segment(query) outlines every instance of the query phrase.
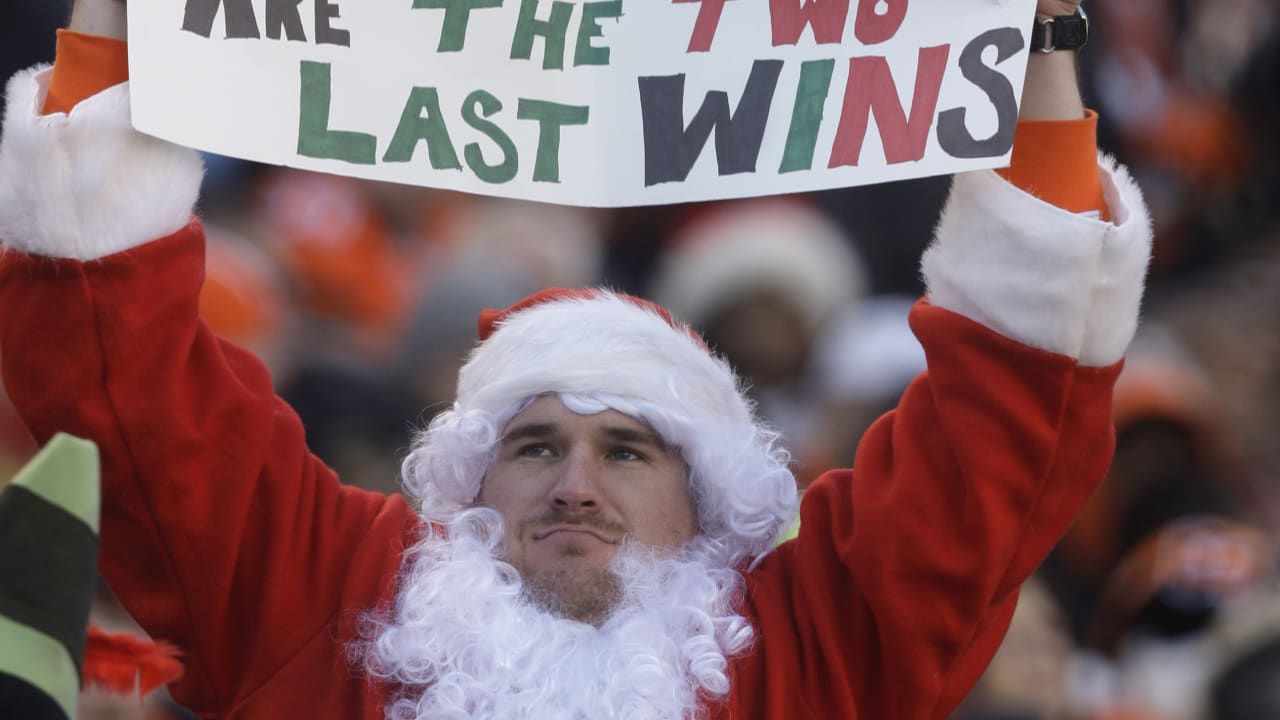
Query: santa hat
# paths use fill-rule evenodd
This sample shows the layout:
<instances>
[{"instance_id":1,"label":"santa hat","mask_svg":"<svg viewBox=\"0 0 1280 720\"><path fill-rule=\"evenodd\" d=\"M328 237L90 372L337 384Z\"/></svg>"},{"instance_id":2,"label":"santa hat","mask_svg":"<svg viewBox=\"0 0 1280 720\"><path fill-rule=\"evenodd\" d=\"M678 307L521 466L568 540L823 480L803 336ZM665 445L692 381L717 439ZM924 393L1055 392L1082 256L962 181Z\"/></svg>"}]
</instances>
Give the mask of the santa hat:
<instances>
[{"instance_id":1,"label":"santa hat","mask_svg":"<svg viewBox=\"0 0 1280 720\"><path fill-rule=\"evenodd\" d=\"M705 327L717 313L740 296L756 289L776 292L789 301L811 333L817 330L835 313L855 303L867 286L864 264L846 233L813 205L794 197L770 197L715 205L700 212L677 232L661 261L653 283L652 297L697 327Z\"/></svg>"},{"instance_id":2,"label":"santa hat","mask_svg":"<svg viewBox=\"0 0 1280 720\"><path fill-rule=\"evenodd\" d=\"M645 300L605 290L550 290L538 293L506 309L481 313L479 326L481 342L460 371L455 406L437 417L420 437L406 463L406 485L423 500L426 515L443 515L471 504L478 492L504 425L537 396L555 392L575 408L609 408L642 420L680 450L687 464L702 535L713 541L730 563L765 552L777 534L795 517L796 491L786 452L779 447L777 434L759 423L733 372L723 360L713 355L699 336L660 307Z\"/></svg>"}]
</instances>

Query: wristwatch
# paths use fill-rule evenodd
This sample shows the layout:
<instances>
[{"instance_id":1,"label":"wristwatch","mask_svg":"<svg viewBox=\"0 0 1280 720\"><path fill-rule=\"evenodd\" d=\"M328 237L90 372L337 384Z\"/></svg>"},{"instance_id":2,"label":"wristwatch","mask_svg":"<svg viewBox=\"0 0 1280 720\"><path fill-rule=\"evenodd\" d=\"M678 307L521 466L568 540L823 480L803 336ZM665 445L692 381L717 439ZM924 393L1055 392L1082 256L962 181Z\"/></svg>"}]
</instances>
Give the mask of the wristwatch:
<instances>
[{"instance_id":1,"label":"wristwatch","mask_svg":"<svg viewBox=\"0 0 1280 720\"><path fill-rule=\"evenodd\" d=\"M1058 50L1076 50L1084 47L1087 43L1089 31L1089 22L1083 7L1077 6L1076 12L1071 15L1053 17L1042 20L1037 19L1034 23L1031 34L1031 50L1048 53Z\"/></svg>"}]
</instances>

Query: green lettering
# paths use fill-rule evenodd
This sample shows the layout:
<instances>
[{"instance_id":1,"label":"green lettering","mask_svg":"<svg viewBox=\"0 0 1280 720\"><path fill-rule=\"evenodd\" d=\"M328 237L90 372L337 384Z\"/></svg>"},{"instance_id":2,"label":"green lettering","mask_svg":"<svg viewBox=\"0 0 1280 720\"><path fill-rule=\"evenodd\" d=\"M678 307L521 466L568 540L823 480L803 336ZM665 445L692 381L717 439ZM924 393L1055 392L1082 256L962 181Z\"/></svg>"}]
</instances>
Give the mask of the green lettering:
<instances>
[{"instance_id":1,"label":"green lettering","mask_svg":"<svg viewBox=\"0 0 1280 720\"><path fill-rule=\"evenodd\" d=\"M537 0L522 0L511 51L511 59L530 59L534 37L540 35L544 38L544 69L563 69L566 37L568 25L573 9L572 3L557 1L552 3L552 9L548 20L536 20Z\"/></svg>"},{"instance_id":2,"label":"green lettering","mask_svg":"<svg viewBox=\"0 0 1280 720\"><path fill-rule=\"evenodd\" d=\"M592 39L603 35L603 31L599 24L599 18L619 18L622 14L623 0L611 0L604 2L590 2L583 5L583 16L580 23L575 53L574 65L608 65L610 57L610 48L593 46Z\"/></svg>"},{"instance_id":3,"label":"green lettering","mask_svg":"<svg viewBox=\"0 0 1280 720\"><path fill-rule=\"evenodd\" d=\"M834 59L803 62L792 117L779 173L811 169L819 130L834 68Z\"/></svg>"},{"instance_id":4,"label":"green lettering","mask_svg":"<svg viewBox=\"0 0 1280 720\"><path fill-rule=\"evenodd\" d=\"M457 52L463 49L471 10L502 7L503 0L414 0L412 9L445 9L445 14L440 38L437 48L437 52Z\"/></svg>"},{"instance_id":5,"label":"green lettering","mask_svg":"<svg viewBox=\"0 0 1280 720\"><path fill-rule=\"evenodd\" d=\"M566 125L586 125L589 118L589 106L573 106L544 101L522 99L518 103L517 118L524 120L535 120L539 122L539 137L533 178L534 182L559 182L559 152L561 137L561 128Z\"/></svg>"},{"instance_id":6,"label":"green lettering","mask_svg":"<svg viewBox=\"0 0 1280 720\"><path fill-rule=\"evenodd\" d=\"M463 119L468 125L486 135L498 145L503 154L503 161L493 166L487 163L478 143L470 143L464 147L464 156L469 167L482 181L494 184L506 183L515 177L518 171L518 155L514 144L508 135L495 124L485 119L500 111L503 105L494 95L483 90L476 90L469 94L463 103L462 112Z\"/></svg>"},{"instance_id":7,"label":"green lettering","mask_svg":"<svg viewBox=\"0 0 1280 720\"><path fill-rule=\"evenodd\" d=\"M331 97L331 67L329 63L301 61L301 85L297 154L309 157L340 160L351 163L373 165L376 161L376 138L370 134L348 131L335 131L328 128Z\"/></svg>"},{"instance_id":8,"label":"green lettering","mask_svg":"<svg viewBox=\"0 0 1280 720\"><path fill-rule=\"evenodd\" d=\"M438 93L434 87L413 87L392 140L383 158L383 162L406 162L410 161L419 141L424 139L427 143L430 163L435 170L462 168L448 132L440 107Z\"/></svg>"}]
</instances>

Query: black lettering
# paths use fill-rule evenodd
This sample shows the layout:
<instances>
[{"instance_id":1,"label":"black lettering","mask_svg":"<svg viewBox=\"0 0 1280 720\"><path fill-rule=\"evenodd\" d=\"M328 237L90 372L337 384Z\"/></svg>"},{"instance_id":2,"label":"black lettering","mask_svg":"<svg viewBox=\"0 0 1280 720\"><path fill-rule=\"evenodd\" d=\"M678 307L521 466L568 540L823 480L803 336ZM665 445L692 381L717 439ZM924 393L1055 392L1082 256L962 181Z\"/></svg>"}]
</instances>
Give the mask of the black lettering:
<instances>
[{"instance_id":1,"label":"black lettering","mask_svg":"<svg viewBox=\"0 0 1280 720\"><path fill-rule=\"evenodd\" d=\"M227 38L259 38L260 36L251 0L188 0L185 8L182 29L209 38L212 32L212 26L219 8L223 8L224 13L225 33Z\"/></svg>"},{"instance_id":2,"label":"black lettering","mask_svg":"<svg viewBox=\"0 0 1280 720\"><path fill-rule=\"evenodd\" d=\"M1012 26L985 31L969 43L961 53L959 63L963 76L986 93L997 113L998 125L993 135L983 140L976 140L966 125L967 109L962 107L946 110L939 114L937 133L940 146L953 157L967 159L1002 156L1012 147L1018 115L1017 102L1010 79L982 62L983 51L988 47L997 47L996 65L1005 61L1023 49L1024 43L1021 32Z\"/></svg>"},{"instance_id":3,"label":"black lettering","mask_svg":"<svg viewBox=\"0 0 1280 720\"><path fill-rule=\"evenodd\" d=\"M783 64L782 60L756 60L737 108L731 112L727 93L723 91L708 91L701 106L686 128L684 121L684 100L685 74L638 78L642 113L646 186L673 181L684 181L714 130L718 171L721 176L755 171L772 100Z\"/></svg>"},{"instance_id":4,"label":"black lettering","mask_svg":"<svg viewBox=\"0 0 1280 720\"><path fill-rule=\"evenodd\" d=\"M282 28L288 40L305 42L306 38L298 8L303 0L267 0L266 9L266 29L267 37L273 39L280 39Z\"/></svg>"},{"instance_id":5,"label":"black lettering","mask_svg":"<svg viewBox=\"0 0 1280 720\"><path fill-rule=\"evenodd\" d=\"M331 21L339 17L339 6L332 0L315 0L315 35L317 44L329 44L350 47L350 34L348 30L335 28L331 26Z\"/></svg>"}]
</instances>

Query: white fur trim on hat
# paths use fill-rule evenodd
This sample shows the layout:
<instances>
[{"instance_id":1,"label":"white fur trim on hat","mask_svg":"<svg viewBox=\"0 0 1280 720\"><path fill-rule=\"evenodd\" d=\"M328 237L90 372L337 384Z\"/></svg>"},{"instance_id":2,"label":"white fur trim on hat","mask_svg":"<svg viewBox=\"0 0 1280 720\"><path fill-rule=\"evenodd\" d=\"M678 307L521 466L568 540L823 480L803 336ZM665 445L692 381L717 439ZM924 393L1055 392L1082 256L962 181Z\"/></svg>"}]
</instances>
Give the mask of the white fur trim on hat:
<instances>
[{"instance_id":1,"label":"white fur trim on hat","mask_svg":"<svg viewBox=\"0 0 1280 720\"><path fill-rule=\"evenodd\" d=\"M130 127L128 84L114 86L77 104L70 113L40 114L51 73L45 66L16 73L8 84L7 109L0 152L0 242L6 247L37 255L88 260L100 258L176 232L189 222L202 177L202 166L197 152L137 133Z\"/></svg>"},{"instance_id":2,"label":"white fur trim on hat","mask_svg":"<svg viewBox=\"0 0 1280 720\"><path fill-rule=\"evenodd\" d=\"M1113 222L1081 214L1073 214L1042 201L1003 180L993 170L958 174L933 243L921 261L931 304L960 313L1012 339L1043 350L1078 358L1084 366L1106 366L1118 361L1136 331L1145 272L1151 249L1151 227L1139 189L1124 169L1100 155L1103 191Z\"/></svg>"},{"instance_id":3,"label":"white fur trim on hat","mask_svg":"<svg viewBox=\"0 0 1280 720\"><path fill-rule=\"evenodd\" d=\"M703 534L719 543L733 560L766 552L779 531L795 517L796 487L776 434L756 422L752 407L725 361L714 357L686 331L674 327L655 312L606 290L591 296L544 302L506 317L487 341L478 346L460 372L456 406L437 417L419 440L406 464L406 485L424 500L424 512L448 513L474 500L503 426L535 396L558 392L573 407L585 399L645 421L680 450L691 471L691 483Z\"/></svg>"}]
</instances>

